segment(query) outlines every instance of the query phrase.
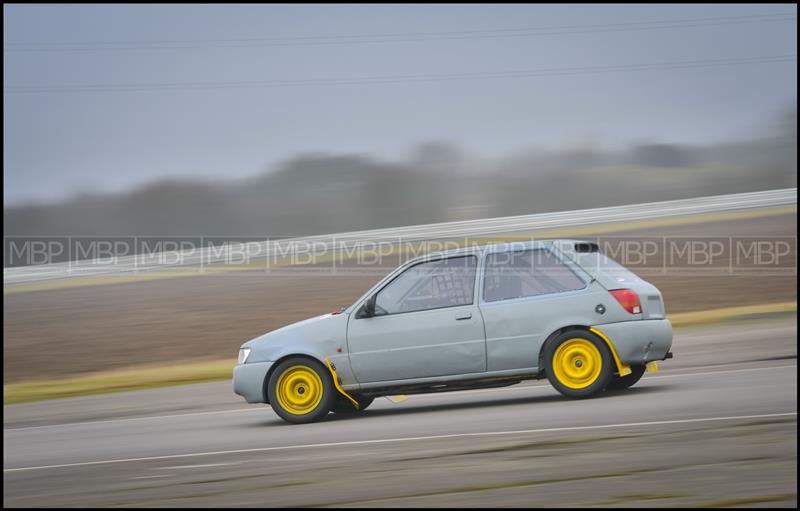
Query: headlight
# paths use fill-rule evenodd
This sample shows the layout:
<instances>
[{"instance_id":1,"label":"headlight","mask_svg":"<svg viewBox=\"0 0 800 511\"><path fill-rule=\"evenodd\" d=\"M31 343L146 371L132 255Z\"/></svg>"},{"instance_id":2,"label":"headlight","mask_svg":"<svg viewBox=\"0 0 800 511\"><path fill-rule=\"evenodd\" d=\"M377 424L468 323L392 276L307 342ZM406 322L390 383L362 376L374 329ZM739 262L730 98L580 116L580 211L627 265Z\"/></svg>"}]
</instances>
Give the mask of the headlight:
<instances>
[{"instance_id":1,"label":"headlight","mask_svg":"<svg viewBox=\"0 0 800 511\"><path fill-rule=\"evenodd\" d=\"M248 358L251 351L251 349L249 348L242 348L239 350L238 359L238 364L244 364Z\"/></svg>"}]
</instances>

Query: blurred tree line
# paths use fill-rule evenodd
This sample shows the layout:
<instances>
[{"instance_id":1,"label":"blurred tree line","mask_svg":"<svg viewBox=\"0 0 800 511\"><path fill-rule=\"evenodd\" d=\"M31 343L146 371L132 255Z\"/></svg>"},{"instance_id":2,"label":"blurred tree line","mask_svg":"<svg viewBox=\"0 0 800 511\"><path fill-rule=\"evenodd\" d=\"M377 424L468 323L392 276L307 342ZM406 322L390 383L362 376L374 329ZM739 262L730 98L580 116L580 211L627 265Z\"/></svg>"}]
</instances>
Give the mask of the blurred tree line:
<instances>
[{"instance_id":1,"label":"blurred tree line","mask_svg":"<svg viewBox=\"0 0 800 511\"><path fill-rule=\"evenodd\" d=\"M587 146L564 150L533 150L490 161L473 158L448 142L434 141L419 145L405 160L388 162L367 155L303 154L290 159L271 171L252 178L221 183L163 180L123 194L81 195L57 204L4 207L5 236L45 235L250 236L298 236L407 225L586 208L797 186L796 106L786 111L770 132L751 139L705 146L644 142L616 150Z\"/></svg>"}]
</instances>

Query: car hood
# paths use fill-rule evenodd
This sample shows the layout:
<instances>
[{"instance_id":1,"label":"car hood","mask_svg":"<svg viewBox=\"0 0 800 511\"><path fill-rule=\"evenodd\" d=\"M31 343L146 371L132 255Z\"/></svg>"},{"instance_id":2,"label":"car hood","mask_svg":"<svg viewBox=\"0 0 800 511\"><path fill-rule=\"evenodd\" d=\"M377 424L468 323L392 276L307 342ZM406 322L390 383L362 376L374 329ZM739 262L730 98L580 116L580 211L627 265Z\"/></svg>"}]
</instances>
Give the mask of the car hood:
<instances>
[{"instance_id":1,"label":"car hood","mask_svg":"<svg viewBox=\"0 0 800 511\"><path fill-rule=\"evenodd\" d=\"M328 313L290 324L257 337L243 344L241 348L250 348L252 351L250 360L276 360L286 354L306 354L322 359L335 353L337 347L346 344L346 336L347 314L341 313Z\"/></svg>"}]
</instances>

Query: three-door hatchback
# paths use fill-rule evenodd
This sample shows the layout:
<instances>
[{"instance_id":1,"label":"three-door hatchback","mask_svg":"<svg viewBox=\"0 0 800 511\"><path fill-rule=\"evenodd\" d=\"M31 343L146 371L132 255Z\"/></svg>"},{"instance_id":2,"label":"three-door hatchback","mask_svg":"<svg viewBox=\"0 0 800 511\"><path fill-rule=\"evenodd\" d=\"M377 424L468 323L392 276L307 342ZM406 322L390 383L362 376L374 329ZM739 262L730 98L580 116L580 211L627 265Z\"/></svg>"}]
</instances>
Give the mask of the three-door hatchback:
<instances>
[{"instance_id":1,"label":"three-door hatchback","mask_svg":"<svg viewBox=\"0 0 800 511\"><path fill-rule=\"evenodd\" d=\"M233 389L249 403L268 403L284 419L293 423L313 422L330 413L356 413L366 408L375 397L514 385L524 380L547 378L560 393L573 398L588 398L609 389L625 389L636 383L655 361L671 358L672 331L660 290L601 253L596 243L573 240L551 240L481 246L431 254L411 259L393 271L349 307L275 330L242 344L233 376Z\"/></svg>"}]
</instances>

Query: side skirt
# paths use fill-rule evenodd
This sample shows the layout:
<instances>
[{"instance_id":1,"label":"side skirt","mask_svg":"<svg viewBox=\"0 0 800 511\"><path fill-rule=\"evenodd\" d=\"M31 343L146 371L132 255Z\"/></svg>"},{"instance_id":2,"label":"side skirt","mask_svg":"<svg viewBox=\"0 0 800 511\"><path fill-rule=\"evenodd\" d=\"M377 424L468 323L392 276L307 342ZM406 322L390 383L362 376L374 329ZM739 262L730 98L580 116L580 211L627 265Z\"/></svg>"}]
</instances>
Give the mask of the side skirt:
<instances>
[{"instance_id":1,"label":"side skirt","mask_svg":"<svg viewBox=\"0 0 800 511\"><path fill-rule=\"evenodd\" d=\"M402 394L415 394L436 393L489 388L505 387L517 384L525 380L538 379L542 377L536 373L529 375L518 375L511 377L486 378L482 379L422 384L401 385L397 385L389 387L381 387L359 390L357 394L366 396L375 397Z\"/></svg>"}]
</instances>

